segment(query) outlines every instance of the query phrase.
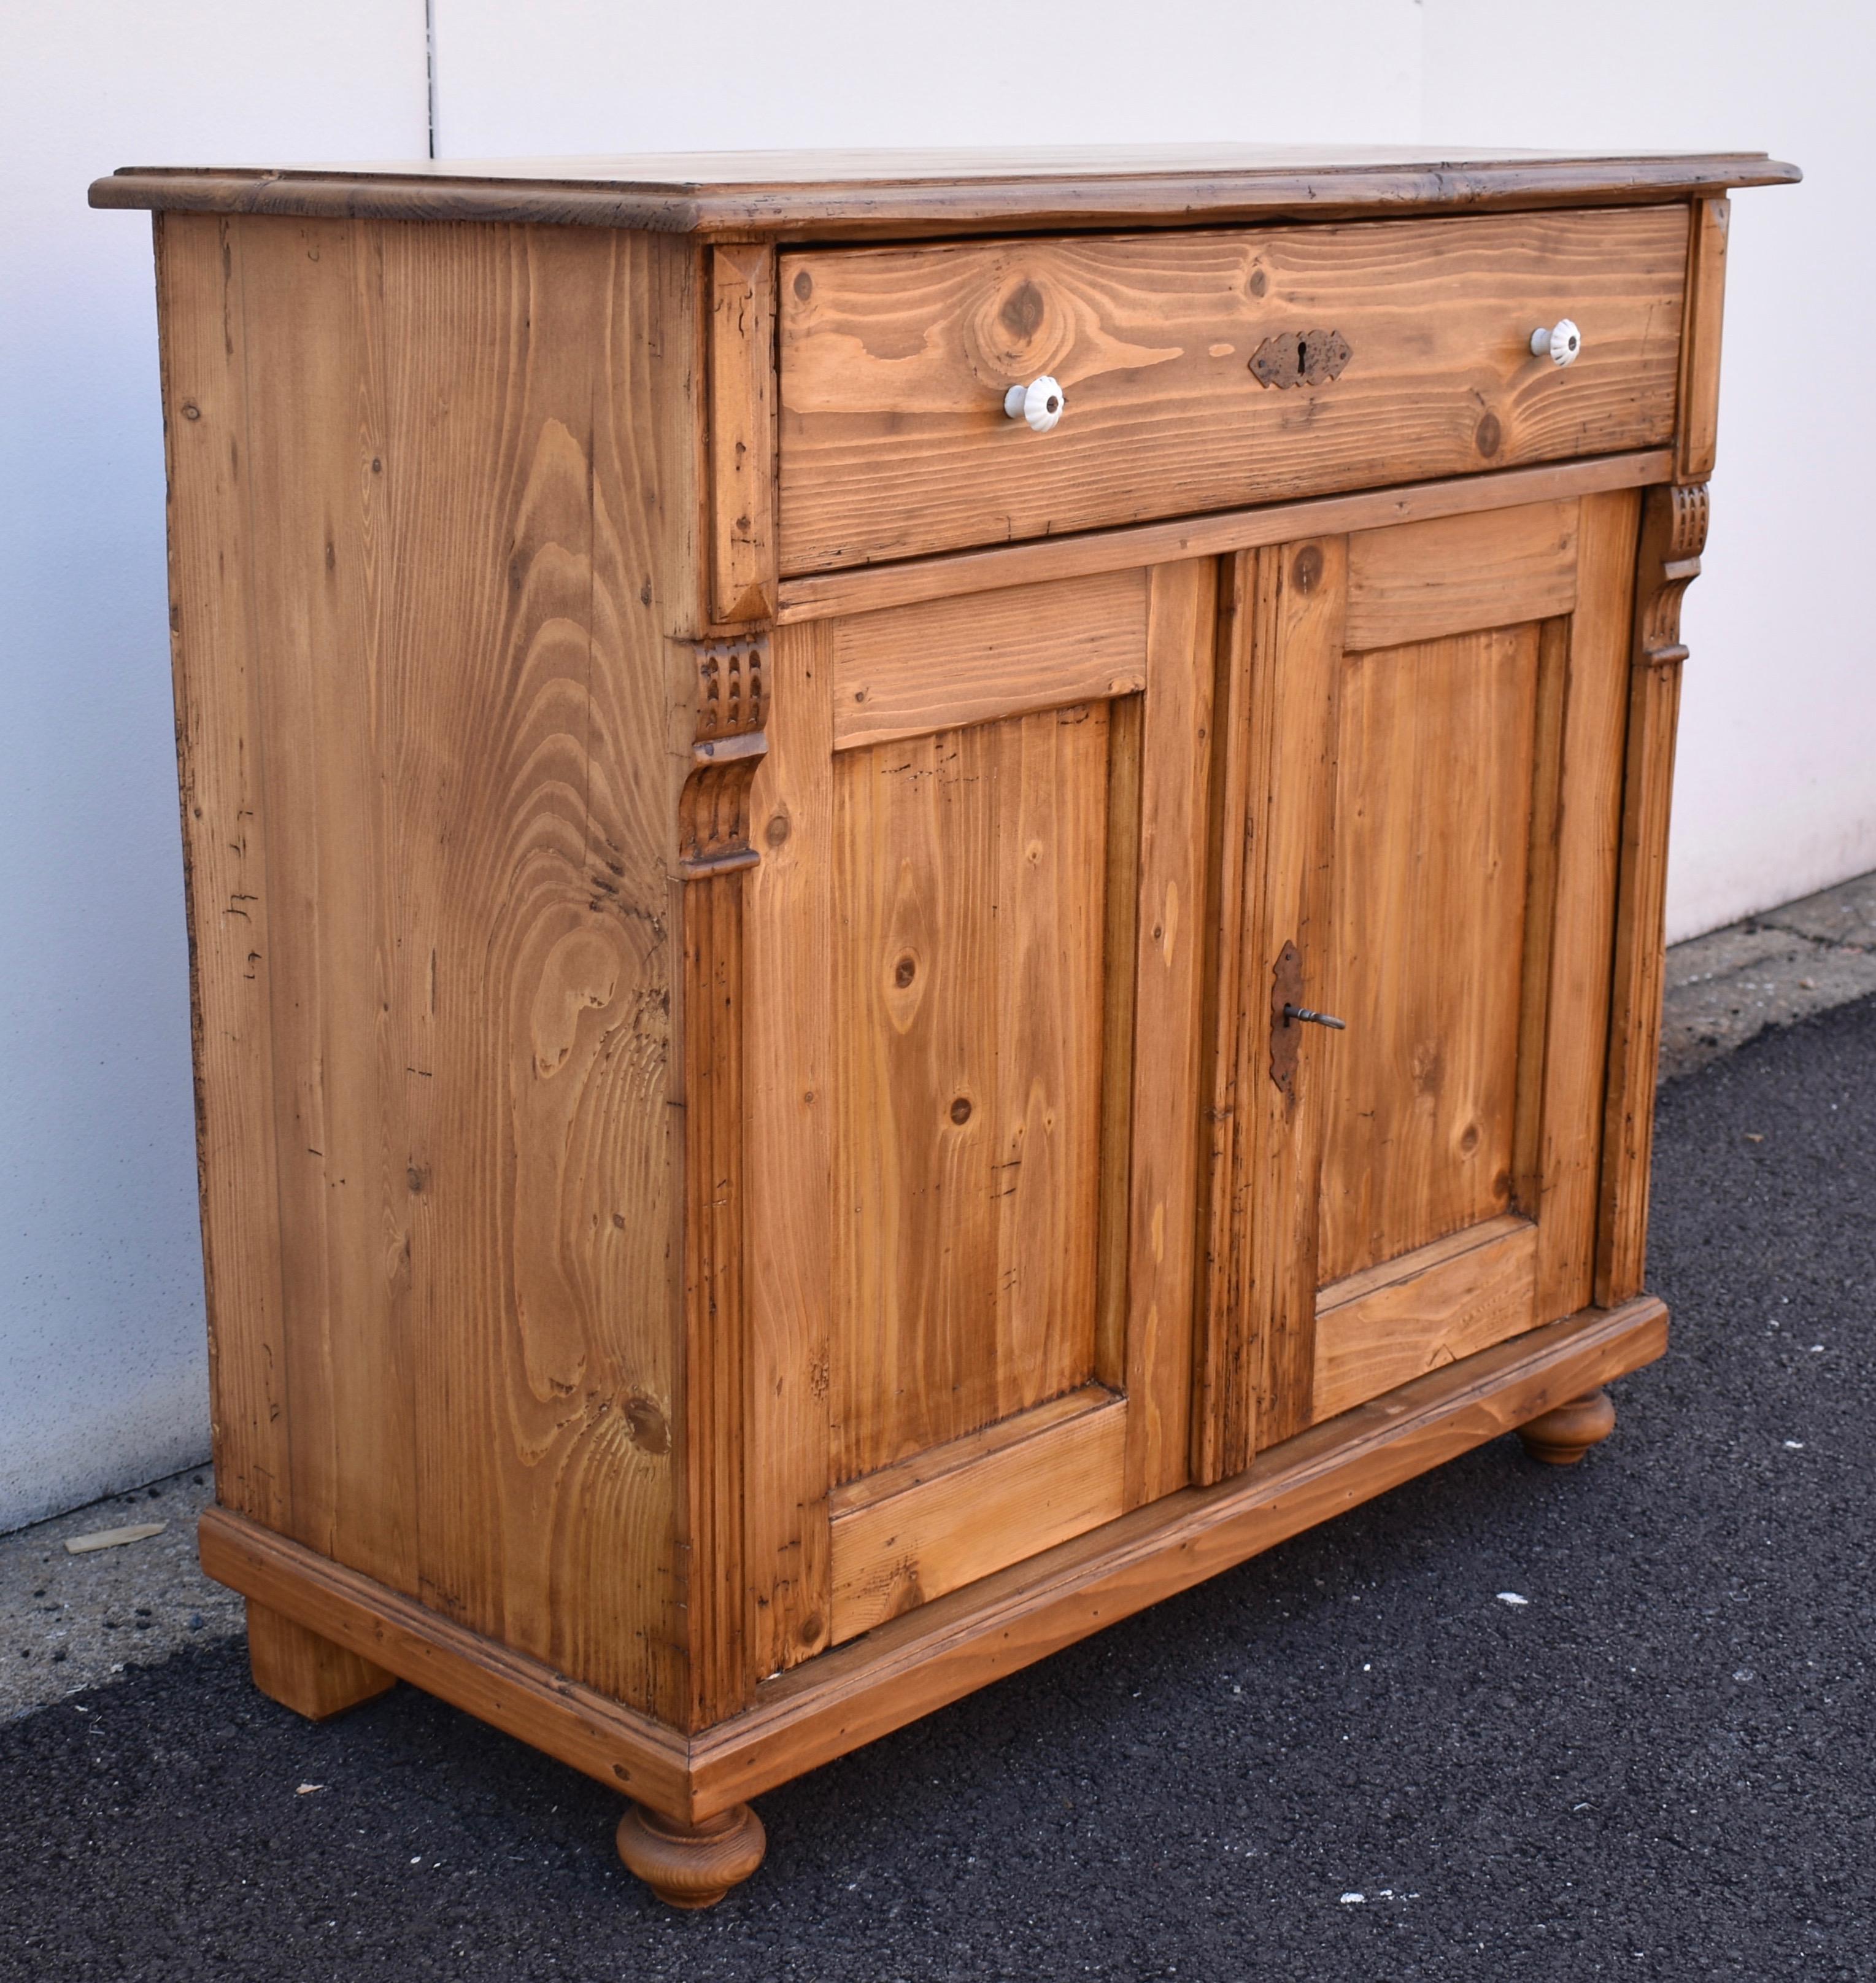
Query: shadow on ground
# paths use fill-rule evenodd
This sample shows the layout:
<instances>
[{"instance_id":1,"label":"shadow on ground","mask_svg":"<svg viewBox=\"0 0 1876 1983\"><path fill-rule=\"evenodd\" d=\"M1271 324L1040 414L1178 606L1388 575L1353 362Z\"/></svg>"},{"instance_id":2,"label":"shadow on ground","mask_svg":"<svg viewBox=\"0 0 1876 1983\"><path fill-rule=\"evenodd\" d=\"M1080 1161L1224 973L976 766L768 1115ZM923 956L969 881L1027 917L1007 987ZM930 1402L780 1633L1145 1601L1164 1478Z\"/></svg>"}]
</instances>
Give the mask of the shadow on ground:
<instances>
[{"instance_id":1,"label":"shadow on ground","mask_svg":"<svg viewBox=\"0 0 1876 1983\"><path fill-rule=\"evenodd\" d=\"M9 1978L655 1978L975 1979L1323 1978L1875 1978L1876 1827L1870 1546L1876 1490L1876 1001L1864 1000L1761 1041L1662 1093L1652 1279L1677 1312L1670 1359L1623 1385L1616 1438L1572 1472L1540 1469L1507 1439L761 1802L772 1842L764 1871L711 1914L667 1913L617 1868L608 1841L618 1804L598 1787L405 1688L324 1729L306 1727L252 1691L238 1646L191 1653L0 1729L0 1975Z\"/></svg>"}]
</instances>

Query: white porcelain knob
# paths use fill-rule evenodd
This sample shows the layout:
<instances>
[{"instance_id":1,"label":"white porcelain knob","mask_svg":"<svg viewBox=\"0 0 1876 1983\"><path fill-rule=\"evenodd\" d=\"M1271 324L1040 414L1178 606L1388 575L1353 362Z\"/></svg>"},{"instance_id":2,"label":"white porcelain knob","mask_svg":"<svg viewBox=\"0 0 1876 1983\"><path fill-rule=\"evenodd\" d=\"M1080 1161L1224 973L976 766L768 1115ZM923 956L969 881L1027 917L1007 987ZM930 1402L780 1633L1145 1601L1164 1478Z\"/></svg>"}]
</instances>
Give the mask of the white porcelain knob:
<instances>
[{"instance_id":1,"label":"white porcelain knob","mask_svg":"<svg viewBox=\"0 0 1876 1983\"><path fill-rule=\"evenodd\" d=\"M1055 378L1044 375L1025 386L1019 385L1010 386L1004 398L1004 410L1009 419L1023 419L1032 430L1039 433L1049 432L1058 423L1065 407L1065 395Z\"/></svg>"},{"instance_id":2,"label":"white porcelain knob","mask_svg":"<svg viewBox=\"0 0 1876 1983\"><path fill-rule=\"evenodd\" d=\"M1530 348L1533 356L1548 356L1555 366L1563 368L1571 364L1580 353L1582 343L1581 334L1573 320L1560 318L1553 326L1534 329L1530 340Z\"/></svg>"}]
</instances>

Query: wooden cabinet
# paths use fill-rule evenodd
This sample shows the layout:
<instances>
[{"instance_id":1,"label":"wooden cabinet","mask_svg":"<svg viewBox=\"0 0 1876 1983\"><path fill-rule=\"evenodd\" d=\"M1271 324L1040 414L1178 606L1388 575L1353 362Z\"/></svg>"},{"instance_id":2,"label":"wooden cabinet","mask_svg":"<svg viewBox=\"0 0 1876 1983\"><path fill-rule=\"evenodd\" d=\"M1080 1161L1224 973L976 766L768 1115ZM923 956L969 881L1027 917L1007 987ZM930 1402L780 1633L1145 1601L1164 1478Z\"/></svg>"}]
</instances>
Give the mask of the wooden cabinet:
<instances>
[{"instance_id":1,"label":"wooden cabinet","mask_svg":"<svg viewBox=\"0 0 1876 1983\"><path fill-rule=\"evenodd\" d=\"M1642 1268L1681 590L1698 569L1713 451L1728 188L1794 177L1759 155L1394 161L1226 151L1089 159L761 158L462 171L120 173L93 200L155 208L218 1472L204 1563L248 1598L256 1680L315 1716L410 1680L622 1791L621 1853L667 1899L706 1905L761 1861L752 1795L1505 1430L1567 1463L1613 1425L1603 1386L1665 1347Z\"/></svg>"}]
</instances>

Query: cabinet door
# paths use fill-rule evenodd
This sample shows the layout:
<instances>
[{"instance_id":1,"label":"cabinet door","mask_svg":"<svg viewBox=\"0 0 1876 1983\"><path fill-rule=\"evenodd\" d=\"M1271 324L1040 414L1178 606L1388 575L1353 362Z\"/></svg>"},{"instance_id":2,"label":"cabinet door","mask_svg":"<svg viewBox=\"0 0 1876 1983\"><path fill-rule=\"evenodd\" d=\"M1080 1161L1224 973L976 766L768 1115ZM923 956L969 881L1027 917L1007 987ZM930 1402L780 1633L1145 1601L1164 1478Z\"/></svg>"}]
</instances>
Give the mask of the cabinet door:
<instances>
[{"instance_id":1,"label":"cabinet door","mask_svg":"<svg viewBox=\"0 0 1876 1983\"><path fill-rule=\"evenodd\" d=\"M1212 1479L1242 1466L1253 1452L1434 1368L1590 1302L1638 498L1623 492L1272 547L1242 559L1229 679L1229 781L1244 792L1241 928L1226 975L1236 1028L1219 1062L1211 1278L1202 1326L1196 1471ZM1343 1030L1286 1017L1286 1006L1328 1013Z\"/></svg>"},{"instance_id":2,"label":"cabinet door","mask_svg":"<svg viewBox=\"0 0 1876 1983\"><path fill-rule=\"evenodd\" d=\"M782 627L774 641L769 751L754 787L745 936L751 1420L745 1498L756 1672L764 1674L1123 1513L1187 1479L1217 567L1202 560Z\"/></svg>"}]
</instances>

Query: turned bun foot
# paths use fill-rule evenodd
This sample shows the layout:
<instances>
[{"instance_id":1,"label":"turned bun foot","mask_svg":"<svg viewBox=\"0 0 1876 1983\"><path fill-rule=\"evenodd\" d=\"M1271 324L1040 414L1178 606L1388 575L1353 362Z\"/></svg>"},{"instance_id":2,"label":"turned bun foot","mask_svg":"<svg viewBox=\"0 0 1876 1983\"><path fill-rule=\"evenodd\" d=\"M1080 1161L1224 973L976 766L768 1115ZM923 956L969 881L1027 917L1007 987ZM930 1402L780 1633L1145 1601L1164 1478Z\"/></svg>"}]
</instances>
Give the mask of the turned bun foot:
<instances>
[{"instance_id":1,"label":"turned bun foot","mask_svg":"<svg viewBox=\"0 0 1876 1983\"><path fill-rule=\"evenodd\" d=\"M1575 1464L1589 1448L1610 1436L1616 1423L1615 1406L1606 1389L1598 1389L1547 1411L1519 1429L1519 1436L1527 1453L1535 1459L1555 1466Z\"/></svg>"},{"instance_id":2,"label":"turned bun foot","mask_svg":"<svg viewBox=\"0 0 1876 1983\"><path fill-rule=\"evenodd\" d=\"M760 1819L748 1804L739 1804L695 1826L684 1826L636 1805L629 1806L617 1830L617 1850L627 1869L647 1883L660 1899L676 1908L700 1909L714 1905L757 1870L764 1856L767 1839Z\"/></svg>"}]
</instances>

